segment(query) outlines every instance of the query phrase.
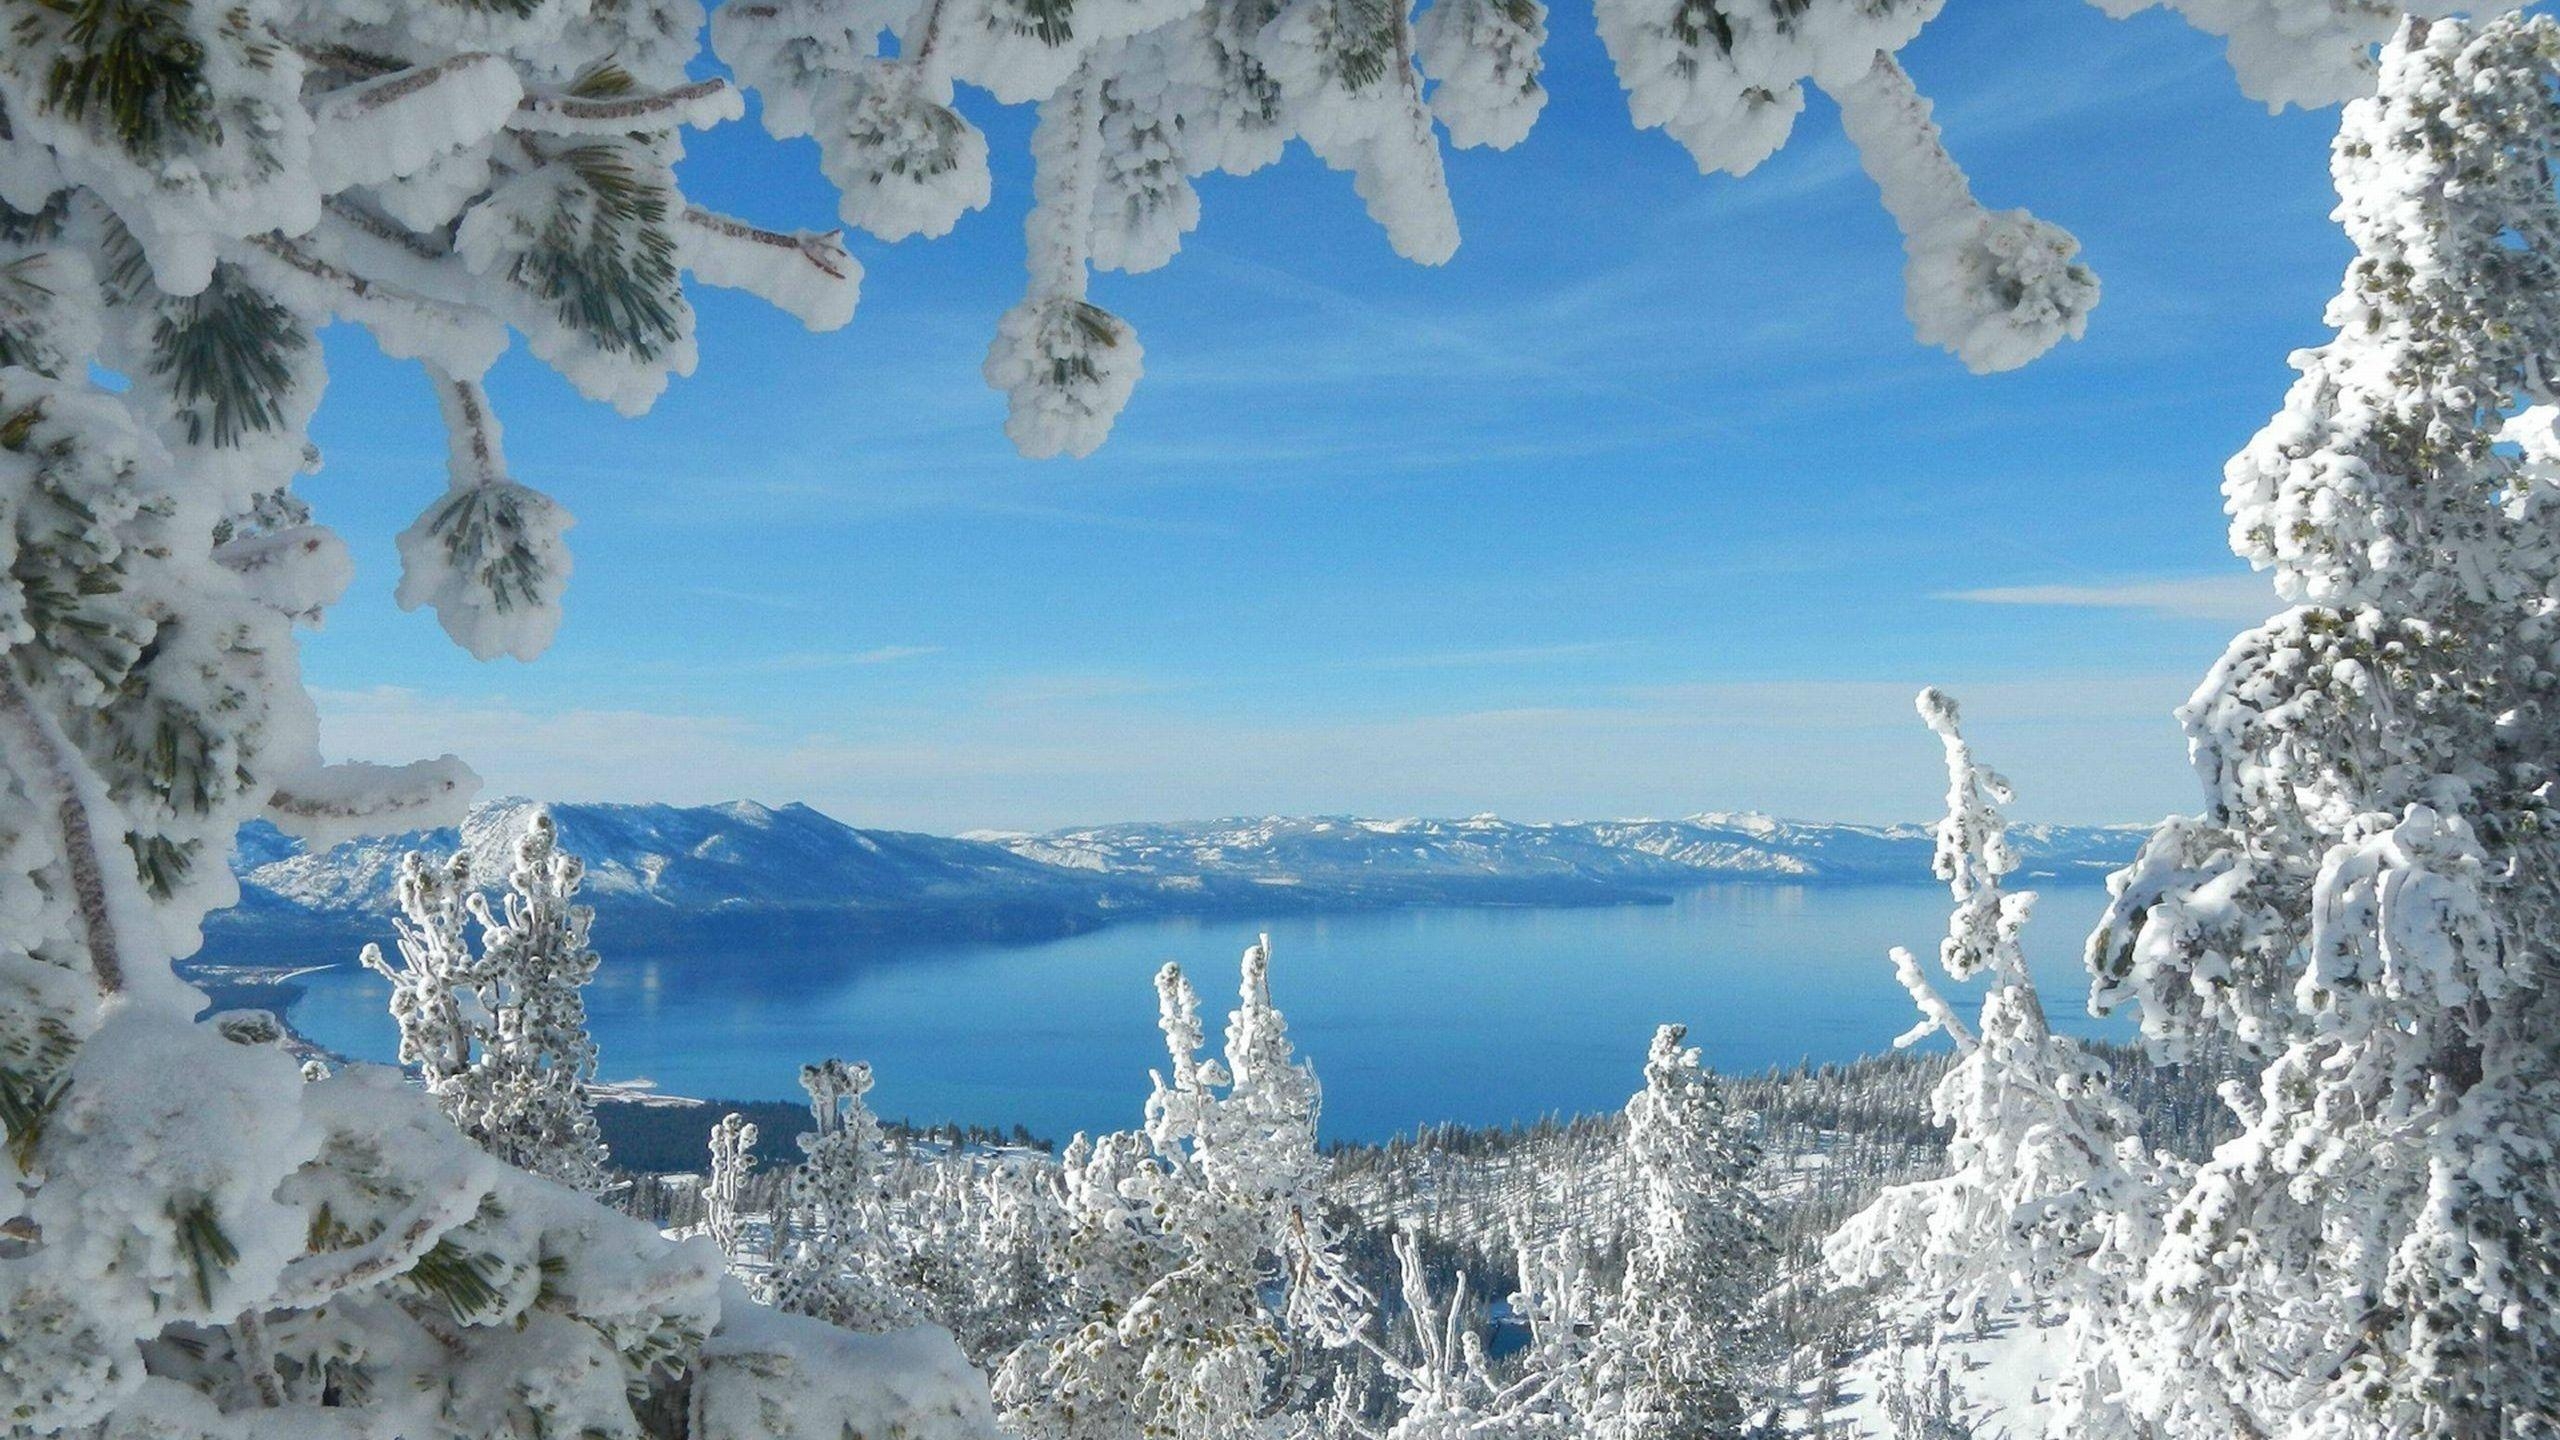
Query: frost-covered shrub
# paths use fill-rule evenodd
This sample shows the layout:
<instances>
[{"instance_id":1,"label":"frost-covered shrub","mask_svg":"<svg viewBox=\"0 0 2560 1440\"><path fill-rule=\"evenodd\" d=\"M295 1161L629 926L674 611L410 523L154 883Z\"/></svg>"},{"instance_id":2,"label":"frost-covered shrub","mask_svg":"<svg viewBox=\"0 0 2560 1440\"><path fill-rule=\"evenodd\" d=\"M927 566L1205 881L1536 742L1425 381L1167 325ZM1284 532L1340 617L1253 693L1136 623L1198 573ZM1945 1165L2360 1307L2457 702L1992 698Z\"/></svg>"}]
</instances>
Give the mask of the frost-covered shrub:
<instances>
[{"instance_id":1,"label":"frost-covered shrub","mask_svg":"<svg viewBox=\"0 0 2560 1440\"><path fill-rule=\"evenodd\" d=\"M369 944L361 961L392 984L391 1009L401 1031L400 1054L462 1131L504 1161L593 1196L608 1189L607 1158L589 1093L599 1054L587 1027L583 990L600 962L588 943L593 910L574 901L583 870L577 858L559 849L550 814L536 809L517 843L500 912L473 885L468 852L458 852L441 868L415 852L403 857L396 885L399 967ZM482 940L475 949L463 931L466 916L478 924Z\"/></svg>"}]
</instances>

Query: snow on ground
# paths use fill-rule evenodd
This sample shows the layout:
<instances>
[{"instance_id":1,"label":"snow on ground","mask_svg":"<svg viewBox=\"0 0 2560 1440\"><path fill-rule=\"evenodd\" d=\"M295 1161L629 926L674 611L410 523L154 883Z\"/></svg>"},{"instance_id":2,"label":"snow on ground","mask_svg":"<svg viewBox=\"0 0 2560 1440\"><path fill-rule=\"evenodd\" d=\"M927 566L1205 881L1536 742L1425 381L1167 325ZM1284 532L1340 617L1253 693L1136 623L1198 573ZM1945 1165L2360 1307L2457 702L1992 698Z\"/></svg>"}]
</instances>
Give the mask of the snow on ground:
<instances>
[{"instance_id":1,"label":"snow on ground","mask_svg":"<svg viewBox=\"0 0 2560 1440\"><path fill-rule=\"evenodd\" d=\"M1934 1355L1949 1372L1956 1412L1980 1440L2045 1440L2055 1378L2063 1365L2063 1330L2058 1323L2039 1324L2020 1313L1990 1322L1981 1333L1941 1341ZM1808 1413L1800 1417L1804 1433L1830 1440L1899 1440L1887 1400L1890 1368L1899 1365L1910 1395L1923 1396L1934 1386L1931 1350L1925 1346L1882 1347L1853 1360L1846 1368L1839 1404L1818 1417Z\"/></svg>"}]
</instances>

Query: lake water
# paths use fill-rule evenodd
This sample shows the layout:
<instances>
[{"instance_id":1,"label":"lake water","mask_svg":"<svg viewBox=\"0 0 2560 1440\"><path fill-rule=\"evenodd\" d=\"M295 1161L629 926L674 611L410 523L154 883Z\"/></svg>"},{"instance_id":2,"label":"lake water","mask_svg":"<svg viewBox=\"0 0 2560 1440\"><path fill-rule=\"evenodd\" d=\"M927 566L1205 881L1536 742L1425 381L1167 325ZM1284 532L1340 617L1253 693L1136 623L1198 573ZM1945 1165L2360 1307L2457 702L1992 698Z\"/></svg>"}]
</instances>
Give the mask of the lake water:
<instances>
[{"instance_id":1,"label":"lake water","mask_svg":"<svg viewBox=\"0 0 2560 1440\"><path fill-rule=\"evenodd\" d=\"M1274 995L1325 1087L1328 1137L1371 1140L1440 1120L1484 1124L1619 1107L1638 1084L1646 1042L1658 1022L1685 1022L1711 1065L1731 1072L1884 1051L1915 1014L1884 956L1895 943L1932 957L1948 908L1944 890L1927 887L1806 887L1724 884L1683 892L1669 905L1582 909L1426 909L1290 918L1272 924ZM1236 983L1236 959L1260 927L1248 920L1179 918L1133 922L1041 944L968 943L749 951L680 958L617 958L606 926L595 937L607 957L588 997L605 1079L649 1078L669 1093L718 1098L797 1098L797 1067L832 1054L875 1064L879 1112L918 1121L1024 1125L1047 1137L1138 1124L1151 1068L1163 1065L1151 976L1165 960L1180 961L1201 993L1214 1047ZM2128 1022L2087 1017L2079 947L2104 903L2100 888L2074 885L2044 892L2027 946L2057 1029L2082 1035L2128 1036ZM359 1058L389 1061L397 1048L382 979L353 967L310 975L292 1019L314 1041Z\"/></svg>"}]
</instances>

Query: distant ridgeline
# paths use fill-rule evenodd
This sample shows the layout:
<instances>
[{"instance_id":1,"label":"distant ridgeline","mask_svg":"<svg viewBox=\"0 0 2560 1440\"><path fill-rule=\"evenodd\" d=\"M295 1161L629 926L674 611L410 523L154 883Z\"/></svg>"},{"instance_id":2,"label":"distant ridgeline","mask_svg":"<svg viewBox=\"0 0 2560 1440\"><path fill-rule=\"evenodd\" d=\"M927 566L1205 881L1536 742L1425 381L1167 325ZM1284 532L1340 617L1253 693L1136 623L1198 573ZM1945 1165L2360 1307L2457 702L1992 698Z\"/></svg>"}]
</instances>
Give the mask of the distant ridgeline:
<instances>
[{"instance_id":1,"label":"distant ridgeline","mask_svg":"<svg viewBox=\"0 0 2560 1440\"><path fill-rule=\"evenodd\" d=\"M1656 902L1673 890L1713 881L1928 884L1933 840L1929 827L1800 823L1754 814L1704 814L1684 819L1527 824L1480 816L1464 820L1256 819L1108 825L1036 834L977 832L957 838L853 828L802 805L735 803L707 806L553 804L562 845L587 863L584 897L597 908L618 951L693 946L725 938L931 937L1040 939L1081 932L1118 918L1179 913L1276 915L1311 911L1437 905L1606 905ZM506 799L476 805L461 828L350 843L316 856L259 823L244 828L235 860L243 901L210 924L207 960L341 959L366 938L387 938L390 887L403 852L470 850L483 884L498 884L533 801ZM2095 883L2139 848L2143 827L2015 826L2009 834L2030 884Z\"/></svg>"}]
</instances>

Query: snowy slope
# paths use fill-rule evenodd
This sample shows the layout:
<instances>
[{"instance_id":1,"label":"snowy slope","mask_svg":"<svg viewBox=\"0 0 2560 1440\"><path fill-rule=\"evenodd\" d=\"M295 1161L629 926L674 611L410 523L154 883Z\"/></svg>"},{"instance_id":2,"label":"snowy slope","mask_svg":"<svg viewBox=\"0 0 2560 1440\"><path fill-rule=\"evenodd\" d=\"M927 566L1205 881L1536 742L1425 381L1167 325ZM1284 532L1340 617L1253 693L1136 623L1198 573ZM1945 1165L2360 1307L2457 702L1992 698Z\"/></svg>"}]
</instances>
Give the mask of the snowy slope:
<instances>
[{"instance_id":1,"label":"snowy slope","mask_svg":"<svg viewBox=\"0 0 2560 1440\"><path fill-rule=\"evenodd\" d=\"M709 806L554 804L563 847L587 861L586 896L613 924L617 944L693 944L714 928L1033 938L1073 933L1124 915L1257 912L1436 904L1618 904L1650 900L1673 888L1715 879L1858 883L1927 883L1932 843L1926 827L1805 824L1755 815L1701 815L1682 820L1523 824L1485 816L1456 821L1286 818L1088 827L1036 835L983 833L954 838L854 828L798 803L776 808L745 801ZM483 885L499 884L533 801L509 799L476 805L460 829L364 840L313 855L261 824L244 829L235 859L244 901L214 923L214 949L226 954L251 941L271 949L336 949L382 928L399 859L405 852L469 850ZM2126 828L2013 830L2029 871L2091 879L2132 855L2140 835Z\"/></svg>"},{"instance_id":2,"label":"snowy slope","mask_svg":"<svg viewBox=\"0 0 2560 1440\"><path fill-rule=\"evenodd\" d=\"M773 808L744 801L712 806L557 804L551 807L563 847L586 862L584 897L609 921L617 946L685 945L711 932L756 926L768 939L804 931L1023 937L1064 935L1102 923L1108 888L983 843L902 832L854 829L801 804ZM231 959L250 945L280 952L341 950L384 929L401 855L419 849L439 859L465 848L482 886L500 885L533 802L513 798L475 805L460 828L355 841L315 855L262 824L244 827L233 861L244 895L238 909L215 917L208 935L211 958Z\"/></svg>"},{"instance_id":3,"label":"snowy slope","mask_svg":"<svg viewBox=\"0 0 2560 1440\"><path fill-rule=\"evenodd\" d=\"M725 907L823 908L932 897L979 899L1025 894L1064 894L1077 888L1046 868L987 844L903 832L858 830L798 803L777 808L741 800L712 806L561 804L550 807L564 848L586 862L585 896L599 907L638 902L691 910ZM461 828L352 842L314 856L261 824L244 831L237 866L246 890L267 901L307 910L383 910L400 857L411 849L446 855L458 847L471 851L474 871L488 883L501 879L535 802L513 798L475 805Z\"/></svg>"}]
</instances>

